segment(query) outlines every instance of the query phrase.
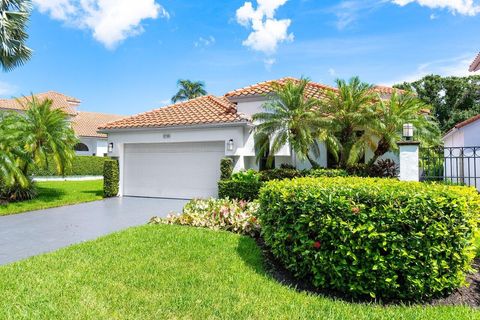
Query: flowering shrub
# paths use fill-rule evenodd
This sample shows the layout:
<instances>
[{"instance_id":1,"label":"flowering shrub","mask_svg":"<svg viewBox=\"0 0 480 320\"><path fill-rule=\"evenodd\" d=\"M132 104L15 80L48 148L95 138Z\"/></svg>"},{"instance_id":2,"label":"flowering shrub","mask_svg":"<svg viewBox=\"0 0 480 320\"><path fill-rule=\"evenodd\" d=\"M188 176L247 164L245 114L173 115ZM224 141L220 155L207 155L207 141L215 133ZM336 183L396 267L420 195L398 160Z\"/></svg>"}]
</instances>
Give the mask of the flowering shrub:
<instances>
[{"instance_id":1,"label":"flowering shrub","mask_svg":"<svg viewBox=\"0 0 480 320\"><path fill-rule=\"evenodd\" d=\"M259 234L260 226L255 216L259 203L242 201L222 199L218 200L214 199L200 200L196 199L191 201L184 206L182 214L171 214L165 220L154 216L149 223L153 224L170 224L185 225L208 228L215 230L224 230L247 235L255 236Z\"/></svg>"}]
</instances>

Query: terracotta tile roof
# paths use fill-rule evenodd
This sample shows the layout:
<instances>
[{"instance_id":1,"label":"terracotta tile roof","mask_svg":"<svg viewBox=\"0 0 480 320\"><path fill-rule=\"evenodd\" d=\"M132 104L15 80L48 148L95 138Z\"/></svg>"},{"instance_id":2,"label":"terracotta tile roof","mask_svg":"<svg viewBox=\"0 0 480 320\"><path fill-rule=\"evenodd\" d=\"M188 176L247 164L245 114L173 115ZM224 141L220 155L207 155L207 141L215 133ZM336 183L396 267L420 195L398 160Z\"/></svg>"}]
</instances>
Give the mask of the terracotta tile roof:
<instances>
[{"instance_id":1,"label":"terracotta tile roof","mask_svg":"<svg viewBox=\"0 0 480 320\"><path fill-rule=\"evenodd\" d=\"M247 122L246 118L236 112L236 106L225 98L212 96L204 96L192 100L164 107L122 119L121 120L109 123L99 129L106 130L111 129L134 128L151 128L186 125L231 123L238 122Z\"/></svg>"},{"instance_id":2,"label":"terracotta tile roof","mask_svg":"<svg viewBox=\"0 0 480 320\"><path fill-rule=\"evenodd\" d=\"M271 80L263 82L232 91L227 93L225 97L229 98L233 98L250 97L262 95L267 95L273 92L273 88L272 84L276 83L283 84L289 81L299 82L299 79L291 77L287 77L276 80ZM337 88L314 82L310 82L307 86L306 91L307 97L313 97L319 99L324 98L327 91L337 91ZM373 90L381 94L392 94L396 89L390 87L382 86L374 86ZM400 92L403 90L397 90Z\"/></svg>"},{"instance_id":3,"label":"terracotta tile roof","mask_svg":"<svg viewBox=\"0 0 480 320\"><path fill-rule=\"evenodd\" d=\"M480 114L459 123L456 125L455 126L456 129L459 129L468 125L479 120L480 120Z\"/></svg>"},{"instance_id":4,"label":"terracotta tile roof","mask_svg":"<svg viewBox=\"0 0 480 320\"><path fill-rule=\"evenodd\" d=\"M97 137L102 138L106 137L106 134L98 133L98 128L110 122L118 120L124 118L125 116L116 115L99 113L91 112L85 112L81 111L73 118L72 123L73 128L77 136L86 137Z\"/></svg>"},{"instance_id":5,"label":"terracotta tile roof","mask_svg":"<svg viewBox=\"0 0 480 320\"><path fill-rule=\"evenodd\" d=\"M52 91L33 95L39 100L42 101L46 99L49 99L53 101L53 107L56 109L60 109L64 110L67 114L72 115L77 115L76 107L82 102L75 98L67 96L63 94ZM16 99L0 99L0 109L15 110L23 111L27 102L31 100L31 97L27 96L25 97L19 98L20 102Z\"/></svg>"},{"instance_id":6,"label":"terracotta tile roof","mask_svg":"<svg viewBox=\"0 0 480 320\"><path fill-rule=\"evenodd\" d=\"M473 72L475 71L479 71L480 69L480 52L470 66L469 71Z\"/></svg>"}]
</instances>

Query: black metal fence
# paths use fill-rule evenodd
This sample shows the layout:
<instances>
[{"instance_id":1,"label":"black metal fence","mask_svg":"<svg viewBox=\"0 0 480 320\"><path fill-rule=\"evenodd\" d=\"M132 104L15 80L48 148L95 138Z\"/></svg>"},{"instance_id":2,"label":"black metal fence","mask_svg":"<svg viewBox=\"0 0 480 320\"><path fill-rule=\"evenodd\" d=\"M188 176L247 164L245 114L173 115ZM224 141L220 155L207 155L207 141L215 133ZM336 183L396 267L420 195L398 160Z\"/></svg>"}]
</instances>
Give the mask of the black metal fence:
<instances>
[{"instance_id":1,"label":"black metal fence","mask_svg":"<svg viewBox=\"0 0 480 320\"><path fill-rule=\"evenodd\" d=\"M436 148L424 148L420 150L421 181L443 181L447 183L472 186L477 188L480 192L480 147L440 147Z\"/></svg>"}]
</instances>

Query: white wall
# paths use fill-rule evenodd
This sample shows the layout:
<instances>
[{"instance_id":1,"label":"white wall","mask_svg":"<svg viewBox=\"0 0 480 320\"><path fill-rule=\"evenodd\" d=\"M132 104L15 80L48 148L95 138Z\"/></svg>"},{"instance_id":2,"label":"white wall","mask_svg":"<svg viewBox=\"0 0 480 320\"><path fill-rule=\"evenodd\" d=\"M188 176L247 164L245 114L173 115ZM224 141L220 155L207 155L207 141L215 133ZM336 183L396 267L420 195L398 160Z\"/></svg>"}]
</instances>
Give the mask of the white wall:
<instances>
[{"instance_id":1,"label":"white wall","mask_svg":"<svg viewBox=\"0 0 480 320\"><path fill-rule=\"evenodd\" d=\"M76 154L82 156L91 156L96 155L94 156L102 157L106 154L108 154L108 143L106 138L86 137L79 137L79 141L87 146L89 150L88 152L78 152L77 150Z\"/></svg>"}]
</instances>

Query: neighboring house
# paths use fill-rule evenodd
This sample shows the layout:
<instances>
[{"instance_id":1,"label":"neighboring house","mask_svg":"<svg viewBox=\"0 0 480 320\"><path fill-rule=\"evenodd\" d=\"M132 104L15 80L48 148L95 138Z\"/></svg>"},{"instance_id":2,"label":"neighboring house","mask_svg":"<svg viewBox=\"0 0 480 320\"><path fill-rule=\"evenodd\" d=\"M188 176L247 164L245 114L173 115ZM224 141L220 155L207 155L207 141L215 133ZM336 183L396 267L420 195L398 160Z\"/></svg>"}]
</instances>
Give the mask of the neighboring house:
<instances>
[{"instance_id":1,"label":"neighboring house","mask_svg":"<svg viewBox=\"0 0 480 320\"><path fill-rule=\"evenodd\" d=\"M469 71L473 72L478 71L480 70L480 52L470 66Z\"/></svg>"},{"instance_id":2,"label":"neighboring house","mask_svg":"<svg viewBox=\"0 0 480 320\"><path fill-rule=\"evenodd\" d=\"M219 163L222 158L229 157L233 158L236 171L249 168L258 169L254 137L254 125L251 120L252 115L261 111L261 106L265 103L272 92L272 83L277 82L283 83L291 78L284 78L279 80L264 82L227 93L224 97L206 96L132 116L103 126L100 131L108 134L108 140L112 150L110 156L118 158L120 165L120 195L192 199L190 198L217 196L217 182L220 177ZM308 162L300 161L291 151L288 144L275 155L275 167L285 164L294 165L300 169L309 167ZM324 97L327 91L337 91L332 87L311 82L307 88L307 96L319 98ZM325 145L321 144L321 152L317 162L323 166L327 166L327 154ZM375 90L387 98L394 89L376 86Z\"/></svg>"},{"instance_id":3,"label":"neighboring house","mask_svg":"<svg viewBox=\"0 0 480 320\"><path fill-rule=\"evenodd\" d=\"M444 174L446 178L456 183L462 183L476 187L480 192L480 114L458 124L446 134L443 138L445 149L445 153Z\"/></svg>"},{"instance_id":4,"label":"neighboring house","mask_svg":"<svg viewBox=\"0 0 480 320\"><path fill-rule=\"evenodd\" d=\"M54 109L60 109L67 113L80 143L75 146L75 150L78 155L103 156L107 155L107 136L97 132L99 127L109 122L121 119L123 116L90 112L76 111L82 101L75 98L53 91L50 91L45 93L35 94L34 97L40 101L47 99L52 100L52 105ZM24 112L28 101L32 98L25 97L18 99L0 99L0 111L7 111Z\"/></svg>"}]
</instances>

